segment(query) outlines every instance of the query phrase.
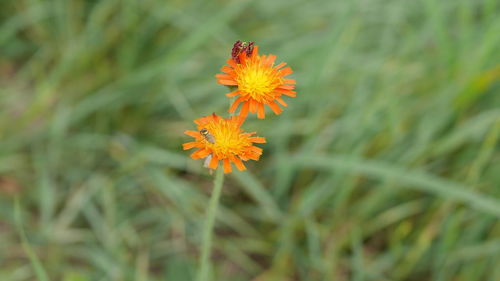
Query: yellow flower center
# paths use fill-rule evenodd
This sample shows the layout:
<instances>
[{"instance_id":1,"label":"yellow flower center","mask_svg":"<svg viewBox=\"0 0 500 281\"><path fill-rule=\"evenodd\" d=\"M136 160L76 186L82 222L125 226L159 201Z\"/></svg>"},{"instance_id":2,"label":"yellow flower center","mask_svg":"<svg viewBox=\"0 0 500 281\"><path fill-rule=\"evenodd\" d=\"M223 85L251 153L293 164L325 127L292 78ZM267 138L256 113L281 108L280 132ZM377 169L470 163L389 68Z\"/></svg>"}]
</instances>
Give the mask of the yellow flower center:
<instances>
[{"instance_id":1,"label":"yellow flower center","mask_svg":"<svg viewBox=\"0 0 500 281\"><path fill-rule=\"evenodd\" d=\"M207 147L209 147L219 159L224 159L231 155L237 155L244 151L246 147L251 145L247 135L242 133L242 131L239 127L238 123L232 120L220 120L217 122L213 122L206 124L206 128L213 137L215 143L211 143L206 140Z\"/></svg>"},{"instance_id":2,"label":"yellow flower center","mask_svg":"<svg viewBox=\"0 0 500 281\"><path fill-rule=\"evenodd\" d=\"M260 102L267 101L274 99L274 90L283 83L281 77L277 76L277 71L272 67L262 64L259 57L256 58L249 61L244 65L240 65L236 71L237 74L236 81L242 96L248 96Z\"/></svg>"}]
</instances>

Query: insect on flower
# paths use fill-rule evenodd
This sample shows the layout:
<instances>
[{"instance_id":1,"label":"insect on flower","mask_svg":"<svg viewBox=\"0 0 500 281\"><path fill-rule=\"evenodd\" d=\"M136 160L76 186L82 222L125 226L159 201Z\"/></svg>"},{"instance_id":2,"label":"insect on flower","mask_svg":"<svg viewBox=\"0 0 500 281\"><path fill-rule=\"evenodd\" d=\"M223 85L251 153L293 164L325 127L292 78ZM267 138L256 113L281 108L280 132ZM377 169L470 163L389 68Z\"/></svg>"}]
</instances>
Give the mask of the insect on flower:
<instances>
[{"instance_id":1,"label":"insect on flower","mask_svg":"<svg viewBox=\"0 0 500 281\"><path fill-rule=\"evenodd\" d=\"M252 53L254 46L253 46L255 42L243 42L239 40L234 43L231 56L232 56L232 59L236 61L238 63L240 63L239 55L242 53L246 53L247 56L250 56Z\"/></svg>"},{"instance_id":2,"label":"insect on flower","mask_svg":"<svg viewBox=\"0 0 500 281\"><path fill-rule=\"evenodd\" d=\"M257 117L262 120L265 116L264 104L269 106L275 114L280 114L283 110L279 105L286 107L287 105L280 96L284 95L294 97L296 96L295 88L296 80L284 77L294 72L290 67L285 67L286 63L283 62L275 66L274 63L277 56L271 55L258 55L258 45L253 46L253 42L247 44L237 41L234 45L231 58L227 60L227 64L221 68L222 74L217 74L216 77L219 84L225 85L235 90L225 95L229 97L238 97L229 108L229 112L232 113L237 109L240 103L242 104L239 115L245 119L248 113L257 113Z\"/></svg>"},{"instance_id":3,"label":"insect on flower","mask_svg":"<svg viewBox=\"0 0 500 281\"><path fill-rule=\"evenodd\" d=\"M215 144L215 139L213 135L211 134L210 133L206 128L204 128L200 130L200 134L209 142L213 144Z\"/></svg>"},{"instance_id":4,"label":"insect on flower","mask_svg":"<svg viewBox=\"0 0 500 281\"><path fill-rule=\"evenodd\" d=\"M205 128L204 128L200 130L200 134L210 143L215 144L215 139L213 135ZM202 165L206 168L208 168L212 158L212 154L210 154L205 158L204 165ZM210 171L212 171L211 169Z\"/></svg>"},{"instance_id":5,"label":"insect on flower","mask_svg":"<svg viewBox=\"0 0 500 281\"><path fill-rule=\"evenodd\" d=\"M199 149L190 155L192 159L201 159L205 158L205 165L209 168L213 170L217 168L219 161L223 162L224 173L228 173L232 171L231 162L241 171L246 169L242 161L254 160L257 161L262 153L262 149L253 145L255 143L266 143L265 138L255 136L255 132L250 133L244 132L241 128L243 121L240 117L236 116L226 119L214 114L194 120L196 121L198 131L185 131L184 133L194 138L194 141L183 144L183 150L194 148Z\"/></svg>"}]
</instances>

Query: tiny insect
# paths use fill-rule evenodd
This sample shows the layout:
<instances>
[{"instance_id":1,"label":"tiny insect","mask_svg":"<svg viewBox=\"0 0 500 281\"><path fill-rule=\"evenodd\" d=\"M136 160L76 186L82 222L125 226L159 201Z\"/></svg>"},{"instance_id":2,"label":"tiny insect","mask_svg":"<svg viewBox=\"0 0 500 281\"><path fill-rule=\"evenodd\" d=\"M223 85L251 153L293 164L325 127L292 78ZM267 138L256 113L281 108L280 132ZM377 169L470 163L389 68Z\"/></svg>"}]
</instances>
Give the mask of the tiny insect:
<instances>
[{"instance_id":1,"label":"tiny insect","mask_svg":"<svg viewBox=\"0 0 500 281\"><path fill-rule=\"evenodd\" d=\"M215 139L213 135L205 128L204 128L200 130L200 134L210 143L213 144L215 143ZM205 159L203 167L208 168L210 163L212 159L212 154L209 154ZM212 174L212 172L214 171L210 170L210 174Z\"/></svg>"},{"instance_id":2,"label":"tiny insect","mask_svg":"<svg viewBox=\"0 0 500 281\"><path fill-rule=\"evenodd\" d=\"M240 54L244 52L245 52L247 56L250 56L252 53L254 47L254 43L256 42L247 42L238 40L234 43L232 51L232 57L237 63L241 63L239 57Z\"/></svg>"},{"instance_id":3,"label":"tiny insect","mask_svg":"<svg viewBox=\"0 0 500 281\"><path fill-rule=\"evenodd\" d=\"M205 128L204 128L200 130L200 134L210 143L213 144L215 143L215 139L213 135Z\"/></svg>"}]
</instances>

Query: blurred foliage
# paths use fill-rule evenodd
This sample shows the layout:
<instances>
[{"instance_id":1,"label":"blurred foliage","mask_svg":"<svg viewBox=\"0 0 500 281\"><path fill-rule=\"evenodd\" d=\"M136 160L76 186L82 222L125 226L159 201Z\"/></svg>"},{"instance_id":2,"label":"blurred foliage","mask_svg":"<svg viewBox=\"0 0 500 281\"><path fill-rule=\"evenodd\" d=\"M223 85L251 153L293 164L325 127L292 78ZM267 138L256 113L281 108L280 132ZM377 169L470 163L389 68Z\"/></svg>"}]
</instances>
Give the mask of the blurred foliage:
<instances>
[{"instance_id":1,"label":"blurred foliage","mask_svg":"<svg viewBox=\"0 0 500 281\"><path fill-rule=\"evenodd\" d=\"M275 54L294 69L298 95L280 117L270 113L264 121L248 120L243 127L267 138L261 162L249 163L248 171L231 174L225 185L216 228L214 280L290 281L295 280L414 280L463 281L500 280L500 94L500 3L496 0L432 0L412 1L378 0L333 1L325 0L228 1L88 0L2 0L0 10L0 281L51 280L77 281L98 280L191 280L196 269L201 226L210 190L210 177L200 161L190 160L180 145L188 139L181 132L195 127L191 120L214 112L224 114L228 106L225 88L217 84L214 77L229 55L232 43L237 40L257 41L262 52Z\"/></svg>"}]
</instances>

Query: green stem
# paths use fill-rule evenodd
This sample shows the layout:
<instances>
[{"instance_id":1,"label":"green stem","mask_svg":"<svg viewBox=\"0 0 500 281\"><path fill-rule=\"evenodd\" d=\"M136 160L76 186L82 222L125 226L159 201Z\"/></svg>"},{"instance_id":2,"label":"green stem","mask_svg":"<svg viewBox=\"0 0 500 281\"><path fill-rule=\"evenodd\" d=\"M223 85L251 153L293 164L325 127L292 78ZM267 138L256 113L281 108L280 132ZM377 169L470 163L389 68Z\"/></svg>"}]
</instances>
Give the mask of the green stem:
<instances>
[{"instance_id":1,"label":"green stem","mask_svg":"<svg viewBox=\"0 0 500 281\"><path fill-rule=\"evenodd\" d=\"M30 245L25 232L23 226L21 211L21 205L19 195L16 195L14 199L14 217L17 228L21 239L21 243L23 248L29 259L34 270L35 275L38 281L48 281L50 280L42 264L37 256L35 252Z\"/></svg>"},{"instance_id":2,"label":"green stem","mask_svg":"<svg viewBox=\"0 0 500 281\"><path fill-rule=\"evenodd\" d=\"M196 280L201 281L206 281L211 279L209 277L210 273L210 263L209 259L211 251L212 240L214 224L218 206L223 184L224 175L222 167L221 167L216 170L214 182L214 187L211 196L206 217L203 229L203 236L202 240L200 262L200 266Z\"/></svg>"}]
</instances>

